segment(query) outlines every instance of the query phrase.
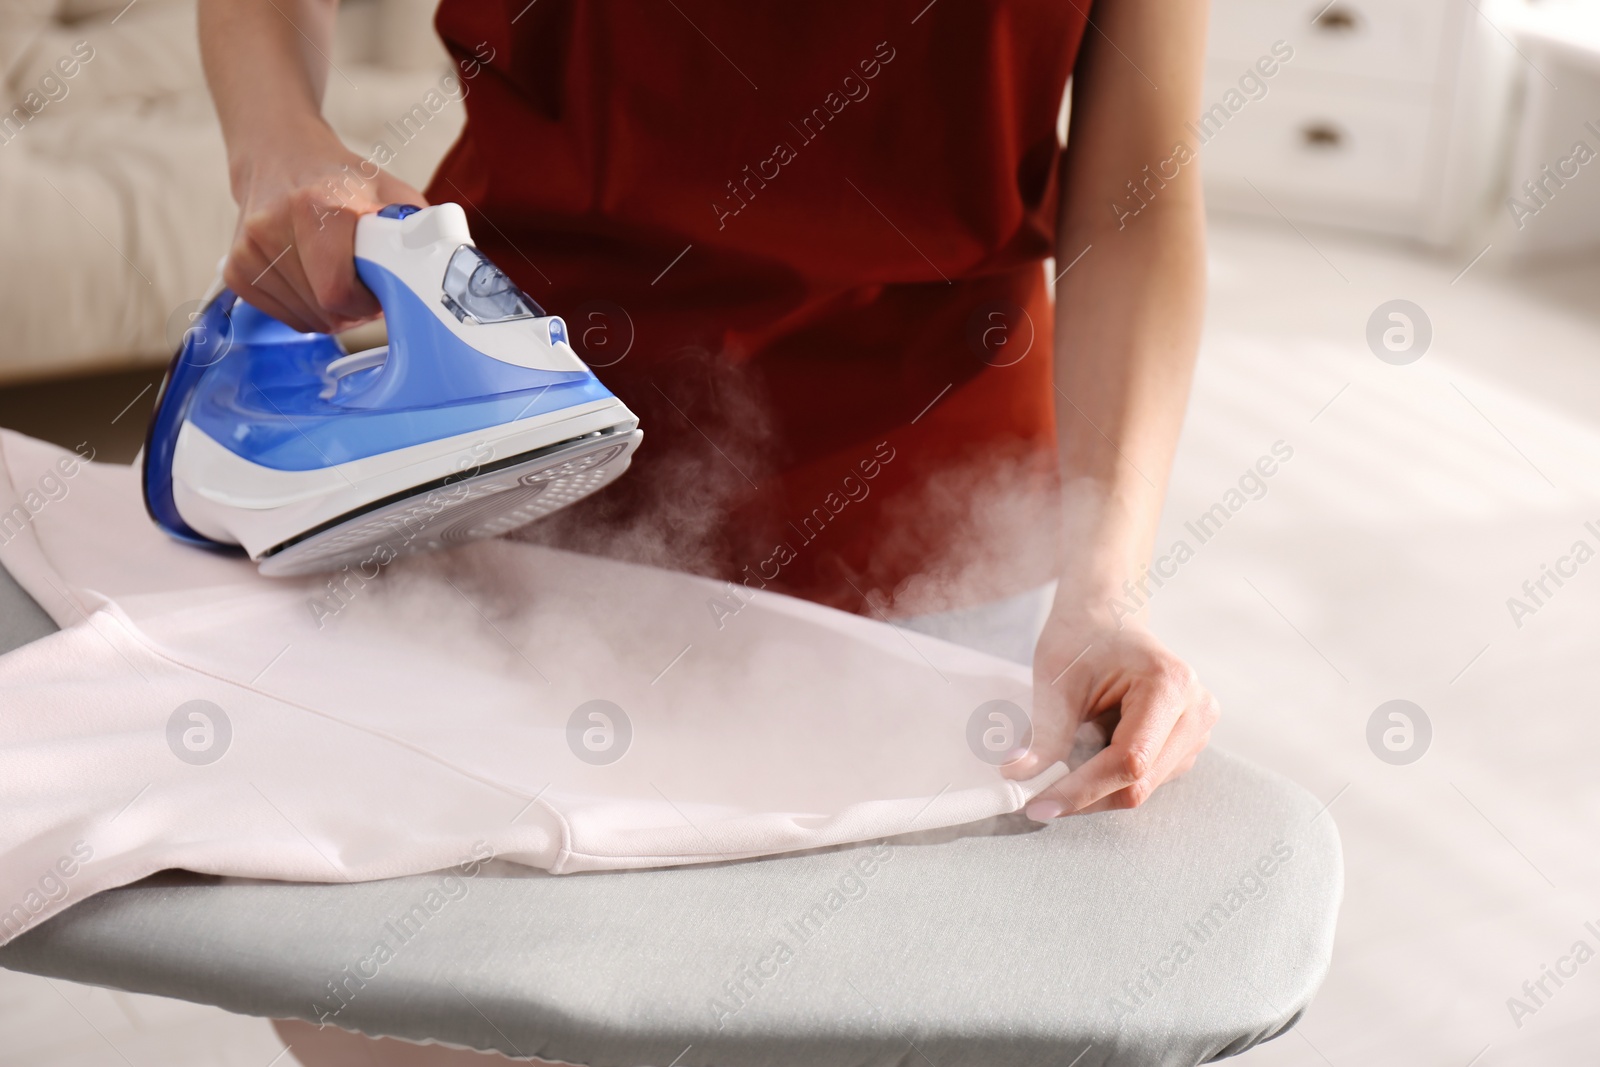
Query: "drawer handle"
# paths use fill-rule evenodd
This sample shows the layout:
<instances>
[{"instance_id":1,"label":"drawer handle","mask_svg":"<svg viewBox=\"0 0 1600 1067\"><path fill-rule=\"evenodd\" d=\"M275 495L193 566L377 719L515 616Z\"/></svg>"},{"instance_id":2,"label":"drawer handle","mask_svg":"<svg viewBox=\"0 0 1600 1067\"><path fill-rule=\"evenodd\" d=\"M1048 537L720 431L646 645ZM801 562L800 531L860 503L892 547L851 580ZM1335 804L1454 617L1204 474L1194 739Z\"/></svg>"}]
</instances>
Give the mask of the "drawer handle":
<instances>
[{"instance_id":1,"label":"drawer handle","mask_svg":"<svg viewBox=\"0 0 1600 1067\"><path fill-rule=\"evenodd\" d=\"M1352 33L1359 28L1360 18L1356 11L1346 5L1335 2L1323 9L1313 20L1312 24L1319 31L1336 34Z\"/></svg>"},{"instance_id":2,"label":"drawer handle","mask_svg":"<svg viewBox=\"0 0 1600 1067\"><path fill-rule=\"evenodd\" d=\"M1303 146L1315 150L1331 150L1343 147L1345 140L1345 135L1342 130L1331 122L1313 121L1302 126L1300 130Z\"/></svg>"}]
</instances>

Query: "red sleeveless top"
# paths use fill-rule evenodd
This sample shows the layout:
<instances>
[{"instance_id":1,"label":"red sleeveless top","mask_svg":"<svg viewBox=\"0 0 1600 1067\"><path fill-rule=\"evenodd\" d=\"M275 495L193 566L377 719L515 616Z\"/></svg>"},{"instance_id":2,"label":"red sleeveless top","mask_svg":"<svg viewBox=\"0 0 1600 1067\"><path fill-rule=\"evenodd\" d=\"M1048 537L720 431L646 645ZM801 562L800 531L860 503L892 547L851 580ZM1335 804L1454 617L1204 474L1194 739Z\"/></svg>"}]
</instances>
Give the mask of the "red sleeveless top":
<instances>
[{"instance_id":1,"label":"red sleeveless top","mask_svg":"<svg viewBox=\"0 0 1600 1067\"><path fill-rule=\"evenodd\" d=\"M626 477L586 502L528 530L537 539L707 573L859 611L895 600L915 611L938 606L931 592L957 571L981 577L958 595L970 600L1005 596L1049 577L1054 558L1054 440L1049 282L1042 261L1054 253L1059 109L1089 6L1050 0L963 0L775 5L725 1L443 0L436 22L466 85L466 128L426 191L430 200L462 203L481 247L549 311L566 317L575 349L640 417L645 441Z\"/></svg>"}]
</instances>

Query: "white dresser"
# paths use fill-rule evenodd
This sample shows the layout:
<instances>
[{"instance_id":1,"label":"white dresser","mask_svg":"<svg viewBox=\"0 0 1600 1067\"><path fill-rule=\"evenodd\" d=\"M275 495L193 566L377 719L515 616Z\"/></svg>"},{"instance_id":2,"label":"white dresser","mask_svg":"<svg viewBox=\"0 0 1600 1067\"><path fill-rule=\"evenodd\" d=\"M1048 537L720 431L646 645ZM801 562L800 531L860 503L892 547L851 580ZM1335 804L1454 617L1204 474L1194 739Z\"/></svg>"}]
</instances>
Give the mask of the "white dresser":
<instances>
[{"instance_id":1,"label":"white dresser","mask_svg":"<svg viewBox=\"0 0 1600 1067\"><path fill-rule=\"evenodd\" d=\"M1593 0L1545 0L1526 9L1515 27L1515 38L1527 64L1526 90L1495 235L1496 242L1519 257L1594 253L1600 246L1600 4Z\"/></svg>"},{"instance_id":2,"label":"white dresser","mask_svg":"<svg viewBox=\"0 0 1600 1067\"><path fill-rule=\"evenodd\" d=\"M1214 0L1204 103L1212 118L1195 129L1208 136L1201 153L1212 208L1356 228L1442 245L1462 241L1492 210L1503 174L1507 127L1520 58L1496 26L1507 6L1486 0ZM1281 40L1293 51L1288 60L1257 66Z\"/></svg>"}]
</instances>

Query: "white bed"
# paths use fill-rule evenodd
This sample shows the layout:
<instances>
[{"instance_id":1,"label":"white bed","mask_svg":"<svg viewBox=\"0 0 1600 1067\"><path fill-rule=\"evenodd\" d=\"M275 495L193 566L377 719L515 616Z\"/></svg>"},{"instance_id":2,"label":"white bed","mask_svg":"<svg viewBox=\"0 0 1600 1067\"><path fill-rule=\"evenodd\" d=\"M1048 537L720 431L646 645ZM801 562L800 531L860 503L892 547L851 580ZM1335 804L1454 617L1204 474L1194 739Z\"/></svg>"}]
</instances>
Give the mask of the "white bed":
<instances>
[{"instance_id":1,"label":"white bed","mask_svg":"<svg viewBox=\"0 0 1600 1067\"><path fill-rule=\"evenodd\" d=\"M0 108L0 200L0 314L10 342L0 354L0 383L167 362L186 323L187 306L204 294L232 237L235 217L222 142L200 67L193 0L6 0L0 7ZM432 28L430 0L351 0L343 6L325 105L330 122L352 148L365 156L381 138L398 150L390 170L413 184L424 184L463 122L462 104L451 100L402 146L386 125L400 121L449 72L449 61Z\"/></svg>"}]
</instances>

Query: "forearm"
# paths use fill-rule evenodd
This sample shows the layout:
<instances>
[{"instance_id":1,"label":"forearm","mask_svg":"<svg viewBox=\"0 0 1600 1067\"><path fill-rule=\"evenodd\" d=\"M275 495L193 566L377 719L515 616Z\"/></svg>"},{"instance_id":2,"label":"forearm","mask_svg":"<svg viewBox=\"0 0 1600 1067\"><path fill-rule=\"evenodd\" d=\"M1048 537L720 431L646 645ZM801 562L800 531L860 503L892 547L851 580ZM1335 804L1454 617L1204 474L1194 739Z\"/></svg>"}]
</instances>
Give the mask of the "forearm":
<instances>
[{"instance_id":1,"label":"forearm","mask_svg":"<svg viewBox=\"0 0 1600 1067\"><path fill-rule=\"evenodd\" d=\"M1194 366L1204 304L1204 225L1197 176L1185 173L1162 189L1134 220L1119 230L1106 195L1100 211L1063 211L1056 261L1065 266L1087 247L1091 249L1056 285L1055 376L1063 511L1062 578L1098 608L1130 578L1137 579L1151 551Z\"/></svg>"},{"instance_id":2,"label":"forearm","mask_svg":"<svg viewBox=\"0 0 1600 1067\"><path fill-rule=\"evenodd\" d=\"M1208 5L1194 0L1097 0L1074 70L1070 136L1060 162L1061 195L1058 222L1056 311L1055 382L1064 514L1060 603L1103 611L1150 555L1197 352L1204 300L1204 220L1197 151L1185 125L1199 109Z\"/></svg>"},{"instance_id":3,"label":"forearm","mask_svg":"<svg viewBox=\"0 0 1600 1067\"><path fill-rule=\"evenodd\" d=\"M228 149L230 168L236 192L243 184L254 161L299 144L322 141L334 137L321 116L321 104L327 80L337 6L336 0L199 0L199 34L205 72Z\"/></svg>"},{"instance_id":4,"label":"forearm","mask_svg":"<svg viewBox=\"0 0 1600 1067\"><path fill-rule=\"evenodd\" d=\"M223 270L223 281L242 299L300 332L336 333L378 315L380 305L356 275L352 253L358 218L389 203L425 204L422 193L347 149L320 113L329 70L338 0L199 0L199 22L203 64L227 145L232 190L240 210L234 241Z\"/></svg>"}]
</instances>

